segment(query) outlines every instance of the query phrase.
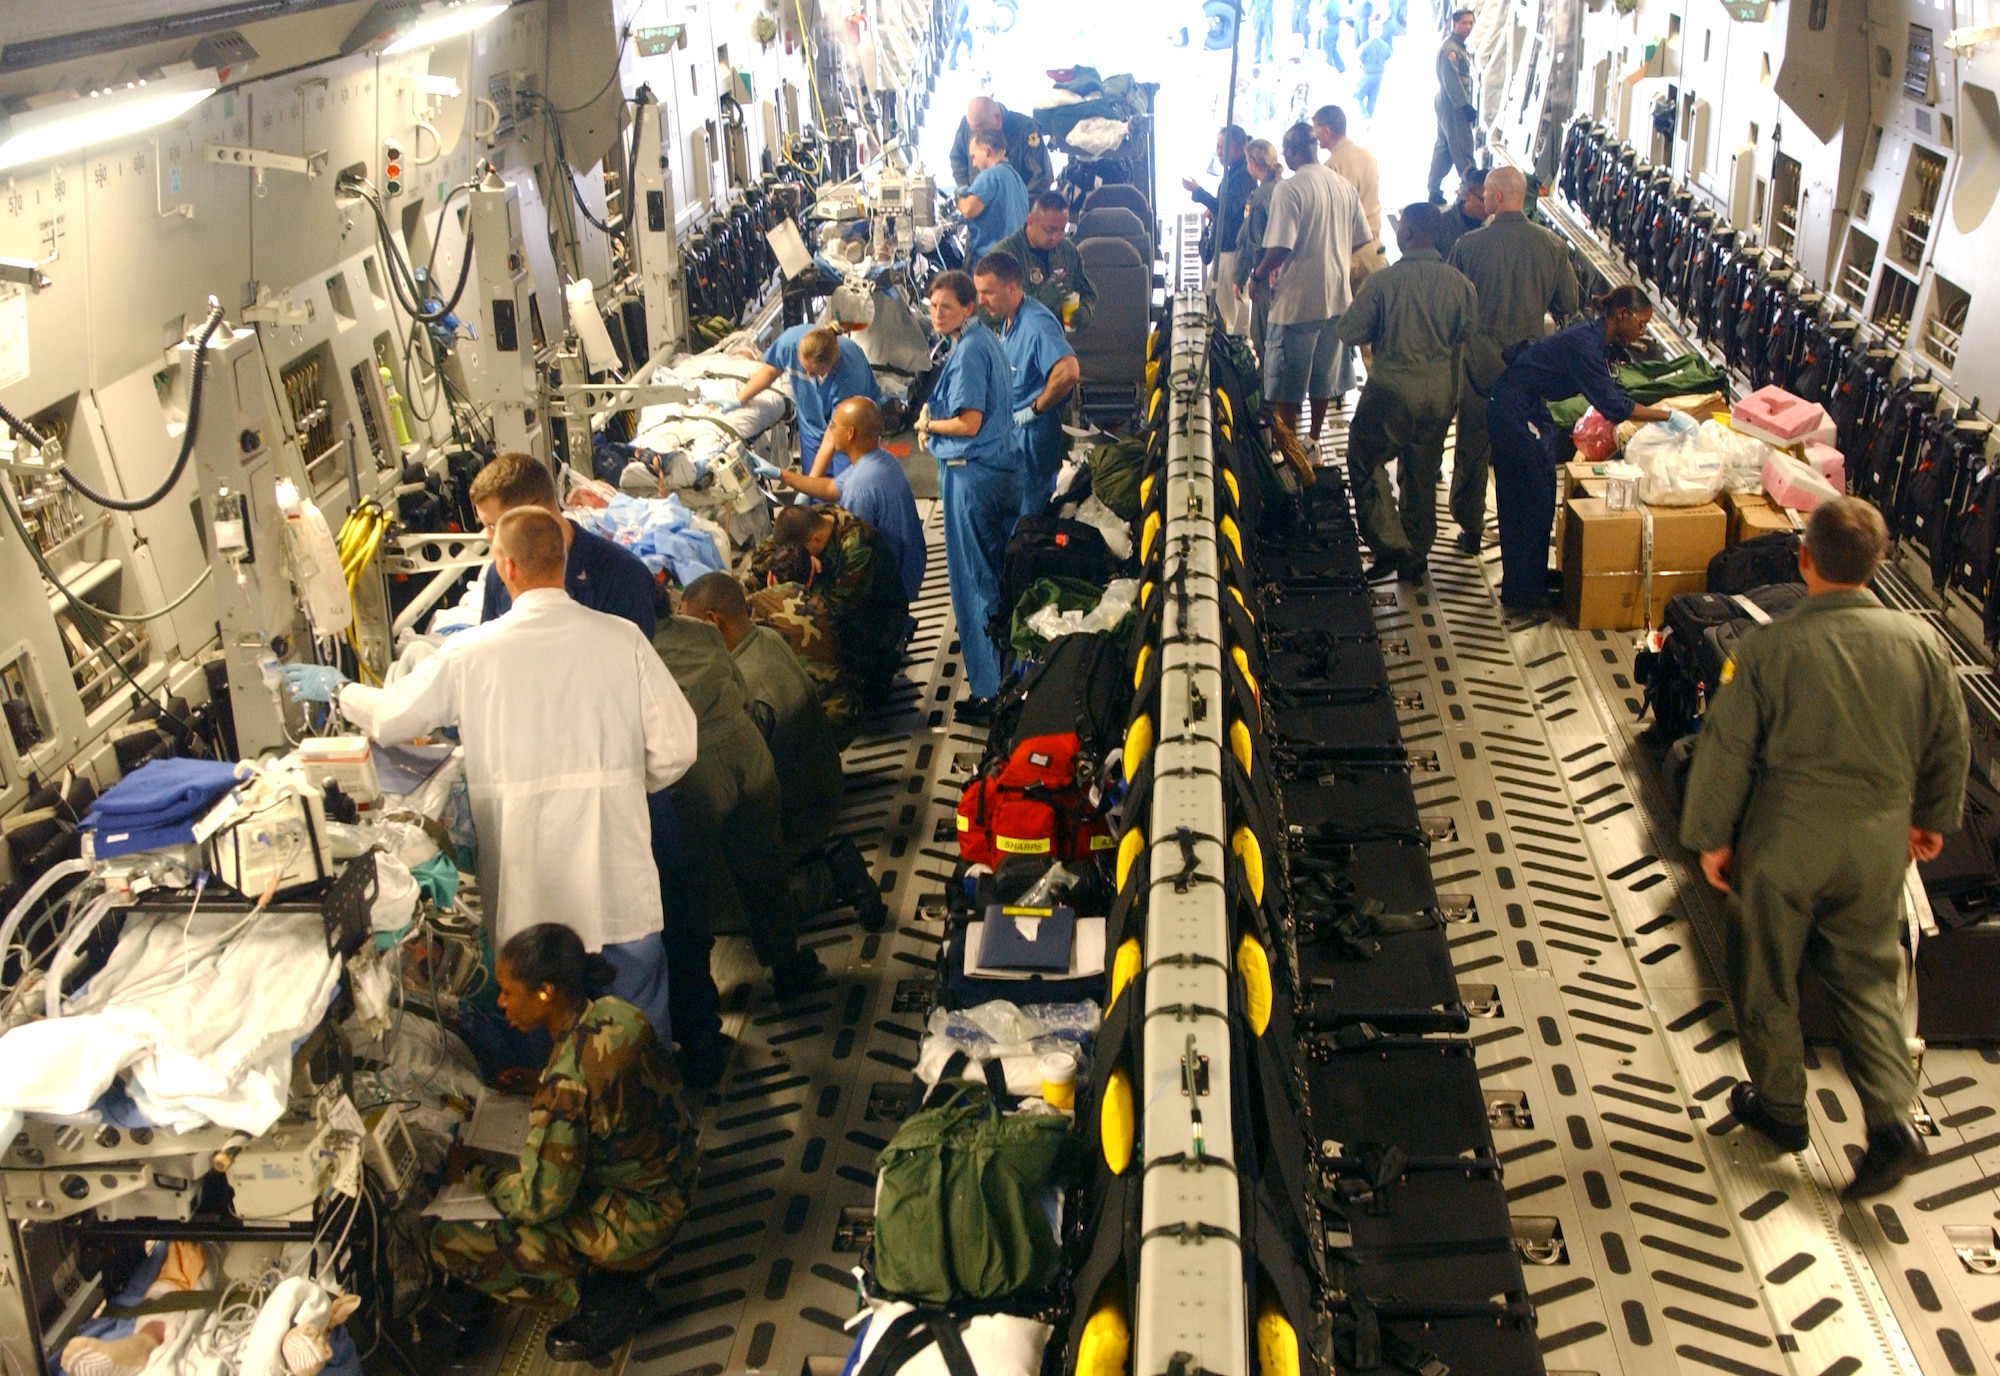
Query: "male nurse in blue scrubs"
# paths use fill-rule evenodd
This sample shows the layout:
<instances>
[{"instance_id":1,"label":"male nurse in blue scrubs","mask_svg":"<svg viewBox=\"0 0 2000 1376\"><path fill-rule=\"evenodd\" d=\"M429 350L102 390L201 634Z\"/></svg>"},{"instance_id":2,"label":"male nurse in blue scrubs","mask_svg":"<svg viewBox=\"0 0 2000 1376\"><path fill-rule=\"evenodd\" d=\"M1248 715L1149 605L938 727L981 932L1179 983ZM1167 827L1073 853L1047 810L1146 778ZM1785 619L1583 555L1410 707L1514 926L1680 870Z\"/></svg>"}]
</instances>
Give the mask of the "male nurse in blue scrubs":
<instances>
[{"instance_id":1,"label":"male nurse in blue scrubs","mask_svg":"<svg viewBox=\"0 0 2000 1376\"><path fill-rule=\"evenodd\" d=\"M1080 378L1080 366L1058 317L1040 302L1025 296L1021 264L1009 254L999 250L980 258L973 272L981 309L996 327L1013 373L1012 405L1017 454L1023 478L1022 515L1040 514L1047 506L1067 446L1059 411Z\"/></svg>"},{"instance_id":2,"label":"male nurse in blue scrubs","mask_svg":"<svg viewBox=\"0 0 2000 1376\"><path fill-rule=\"evenodd\" d=\"M1029 193L1018 171L1008 162L1005 139L999 132L983 131L973 134L970 144L971 165L977 170L970 186L962 189L955 204L967 225L966 262L973 265L985 254L1024 227L1029 211Z\"/></svg>"},{"instance_id":3,"label":"male nurse in blue scrubs","mask_svg":"<svg viewBox=\"0 0 2000 1376\"><path fill-rule=\"evenodd\" d=\"M906 595L913 602L919 595L927 565L927 549L912 490L899 460L881 446L882 418L878 406L864 398L849 398L836 408L827 433L837 452L849 459L848 466L834 478L817 478L787 470L777 475L783 484L818 501L836 504L876 528L894 553Z\"/></svg>"}]
</instances>

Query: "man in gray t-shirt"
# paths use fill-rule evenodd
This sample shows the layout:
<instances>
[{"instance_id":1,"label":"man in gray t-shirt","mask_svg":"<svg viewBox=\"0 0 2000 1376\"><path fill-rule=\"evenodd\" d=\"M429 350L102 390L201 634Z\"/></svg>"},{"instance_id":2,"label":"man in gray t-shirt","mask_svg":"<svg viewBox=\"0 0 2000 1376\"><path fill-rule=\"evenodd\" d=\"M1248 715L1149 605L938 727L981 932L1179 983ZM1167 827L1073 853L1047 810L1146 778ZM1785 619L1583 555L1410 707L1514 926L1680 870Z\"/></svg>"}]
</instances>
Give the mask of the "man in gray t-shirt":
<instances>
[{"instance_id":1,"label":"man in gray t-shirt","mask_svg":"<svg viewBox=\"0 0 2000 1376\"><path fill-rule=\"evenodd\" d=\"M1269 327L1265 341L1265 391L1279 418L1297 435L1302 402L1311 399L1311 439L1318 440L1326 414L1338 402L1339 318L1351 302L1350 269L1353 251L1372 240L1358 192L1346 179L1317 161L1318 146L1310 124L1300 123L1285 131L1282 154L1294 175L1275 190L1265 231L1263 256L1251 274L1253 298L1269 301Z\"/></svg>"}]
</instances>

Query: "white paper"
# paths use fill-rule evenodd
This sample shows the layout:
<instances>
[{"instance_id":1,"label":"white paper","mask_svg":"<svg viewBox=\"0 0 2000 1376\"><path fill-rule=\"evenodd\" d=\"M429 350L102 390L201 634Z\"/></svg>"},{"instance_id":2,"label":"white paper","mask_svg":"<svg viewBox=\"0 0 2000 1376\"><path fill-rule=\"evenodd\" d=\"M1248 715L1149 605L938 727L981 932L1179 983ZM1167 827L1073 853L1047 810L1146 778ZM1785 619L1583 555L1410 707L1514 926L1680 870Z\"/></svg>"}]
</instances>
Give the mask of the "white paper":
<instances>
[{"instance_id":1,"label":"white paper","mask_svg":"<svg viewBox=\"0 0 2000 1376\"><path fill-rule=\"evenodd\" d=\"M0 285L0 390L28 379L30 373L26 302L26 288L19 284Z\"/></svg>"},{"instance_id":2,"label":"white paper","mask_svg":"<svg viewBox=\"0 0 2000 1376\"><path fill-rule=\"evenodd\" d=\"M786 278L795 277L812 266L812 257L795 223L788 218L767 233L767 240Z\"/></svg>"},{"instance_id":3,"label":"white paper","mask_svg":"<svg viewBox=\"0 0 2000 1376\"><path fill-rule=\"evenodd\" d=\"M527 1097L504 1094L490 1090L481 1096L460 1139L473 1152L503 1157L510 1160L517 1159L528 1135L531 1100Z\"/></svg>"},{"instance_id":4,"label":"white paper","mask_svg":"<svg viewBox=\"0 0 2000 1376\"><path fill-rule=\"evenodd\" d=\"M461 1181L447 1186L437 1194L431 1203L423 1212L423 1216L449 1221L472 1222L500 1221L503 1216L483 1190L468 1182Z\"/></svg>"}]
</instances>

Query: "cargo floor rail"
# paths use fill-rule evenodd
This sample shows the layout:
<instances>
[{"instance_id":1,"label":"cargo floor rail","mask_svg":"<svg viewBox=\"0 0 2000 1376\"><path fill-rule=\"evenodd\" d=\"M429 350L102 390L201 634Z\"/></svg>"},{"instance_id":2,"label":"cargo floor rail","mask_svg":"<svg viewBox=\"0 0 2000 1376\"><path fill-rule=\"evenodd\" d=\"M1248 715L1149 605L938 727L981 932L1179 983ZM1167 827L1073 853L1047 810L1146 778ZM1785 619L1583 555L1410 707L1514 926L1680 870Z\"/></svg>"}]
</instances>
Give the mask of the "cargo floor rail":
<instances>
[{"instance_id":1,"label":"cargo floor rail","mask_svg":"<svg viewBox=\"0 0 2000 1376\"><path fill-rule=\"evenodd\" d=\"M1249 1376L1248 1314L1231 1103L1232 954L1227 906L1226 812L1221 779L1224 736L1221 591L1209 366L1210 322L1204 296L1184 285L1173 306L1168 453L1161 579L1159 738L1150 819L1149 894L1144 932L1144 1084L1138 1087L1144 1174L1133 1366L1134 1376L1161 1376L1171 1365L1216 1376Z\"/></svg>"}]
</instances>

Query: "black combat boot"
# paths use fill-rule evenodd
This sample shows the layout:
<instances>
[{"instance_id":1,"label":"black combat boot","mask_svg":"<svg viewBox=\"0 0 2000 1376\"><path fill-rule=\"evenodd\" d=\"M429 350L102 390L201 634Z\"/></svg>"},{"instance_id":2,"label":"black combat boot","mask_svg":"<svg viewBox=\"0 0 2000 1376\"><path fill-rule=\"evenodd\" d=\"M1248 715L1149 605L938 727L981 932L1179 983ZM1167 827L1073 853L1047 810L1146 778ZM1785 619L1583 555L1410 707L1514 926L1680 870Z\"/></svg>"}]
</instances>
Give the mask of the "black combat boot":
<instances>
[{"instance_id":1,"label":"black combat boot","mask_svg":"<svg viewBox=\"0 0 2000 1376\"><path fill-rule=\"evenodd\" d=\"M641 1276L605 1271L587 1271L580 1279L581 1302L574 1315L550 1329L544 1342L547 1354L551 1361L591 1363L611 1355L645 1327L655 1313L655 1303Z\"/></svg>"},{"instance_id":2,"label":"black combat boot","mask_svg":"<svg viewBox=\"0 0 2000 1376\"><path fill-rule=\"evenodd\" d=\"M1857 1166L1853 1180L1842 1192L1842 1198L1851 1201L1873 1197L1892 1189L1928 1158L1927 1145L1909 1122L1903 1121L1886 1128L1871 1130L1868 1135L1866 1152Z\"/></svg>"}]
</instances>

